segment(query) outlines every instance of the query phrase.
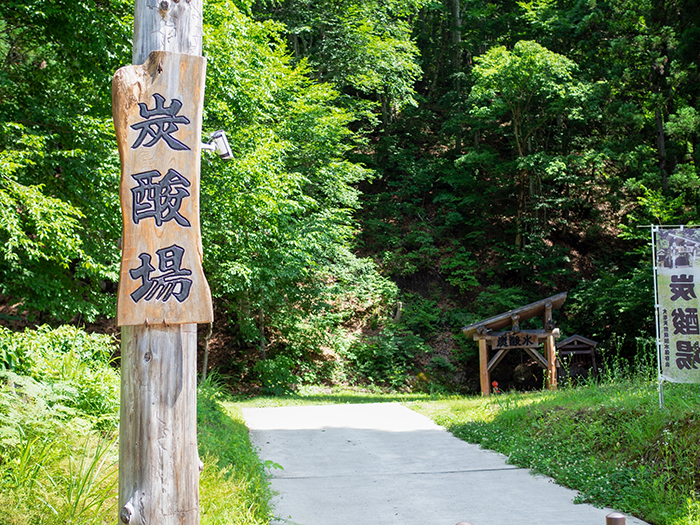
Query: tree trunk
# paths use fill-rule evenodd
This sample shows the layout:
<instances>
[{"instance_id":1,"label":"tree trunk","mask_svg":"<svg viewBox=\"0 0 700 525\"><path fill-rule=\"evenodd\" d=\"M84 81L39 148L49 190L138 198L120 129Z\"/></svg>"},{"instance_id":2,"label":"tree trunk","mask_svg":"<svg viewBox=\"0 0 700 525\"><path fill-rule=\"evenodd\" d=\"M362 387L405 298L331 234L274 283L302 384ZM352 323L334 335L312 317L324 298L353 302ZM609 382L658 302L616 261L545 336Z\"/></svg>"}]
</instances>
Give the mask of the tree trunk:
<instances>
[{"instance_id":1,"label":"tree trunk","mask_svg":"<svg viewBox=\"0 0 700 525\"><path fill-rule=\"evenodd\" d=\"M668 192L668 175L666 151L666 143L664 129L664 116L661 104L661 89L660 85L665 69L665 63L657 63L652 66L653 84L653 92L660 99L656 101L655 117L658 166L662 182L662 187L664 192Z\"/></svg>"},{"instance_id":2,"label":"tree trunk","mask_svg":"<svg viewBox=\"0 0 700 525\"><path fill-rule=\"evenodd\" d=\"M209 349L209 345L212 334L213 328L213 323L209 323L207 333L204 339L204 351L202 371L201 382L202 384L206 381L208 365Z\"/></svg>"},{"instance_id":3,"label":"tree trunk","mask_svg":"<svg viewBox=\"0 0 700 525\"><path fill-rule=\"evenodd\" d=\"M200 463L197 446L196 415L196 323L166 327L124 326L122 332L120 430L119 506L121 523L139 525L199 525L199 498L198 487Z\"/></svg>"},{"instance_id":4,"label":"tree trunk","mask_svg":"<svg viewBox=\"0 0 700 525\"><path fill-rule=\"evenodd\" d=\"M462 68L462 34L462 24L460 0L452 0L452 13L453 17L452 36L452 42L453 46L452 53L452 61L454 80L454 88L456 92L457 100L457 109L458 113L462 112L461 72ZM460 155L463 147L462 142L462 133L461 124L458 124L455 136L455 154Z\"/></svg>"},{"instance_id":5,"label":"tree trunk","mask_svg":"<svg viewBox=\"0 0 700 525\"><path fill-rule=\"evenodd\" d=\"M391 107L391 101L389 93L387 88L385 86L383 93L379 95L380 104L381 108L383 125L383 134L387 136L389 135L389 126L391 122L392 118Z\"/></svg>"},{"instance_id":6,"label":"tree trunk","mask_svg":"<svg viewBox=\"0 0 700 525\"><path fill-rule=\"evenodd\" d=\"M521 170L518 176L519 186L518 205L516 223L516 228L515 249L520 249L524 246L523 233L523 227L526 205L526 198L527 170Z\"/></svg>"},{"instance_id":7,"label":"tree trunk","mask_svg":"<svg viewBox=\"0 0 700 525\"><path fill-rule=\"evenodd\" d=\"M665 143L664 124L663 115L661 109L657 108L655 111L656 133L659 172L662 180L662 185L664 193L668 191L668 179L667 164Z\"/></svg>"},{"instance_id":8,"label":"tree trunk","mask_svg":"<svg viewBox=\"0 0 700 525\"><path fill-rule=\"evenodd\" d=\"M258 316L259 326L260 343L261 359L266 361L266 342L264 333L265 331L264 316L264 312L261 307L259 310L259 318Z\"/></svg>"},{"instance_id":9,"label":"tree trunk","mask_svg":"<svg viewBox=\"0 0 700 525\"><path fill-rule=\"evenodd\" d=\"M160 0L156 2L159 8L155 10L149 0L136 0L135 6L134 23L133 64L138 65L144 63L151 52L156 50L202 56L203 25L202 16L203 0L190 0L186 1L172 0Z\"/></svg>"},{"instance_id":10,"label":"tree trunk","mask_svg":"<svg viewBox=\"0 0 700 525\"><path fill-rule=\"evenodd\" d=\"M452 53L452 64L454 73L457 73L461 71L462 61L461 57L462 53L461 45L462 41L462 37L461 33L462 29L462 24L460 0L452 0L452 22L453 20L452 29L452 42L453 46Z\"/></svg>"}]
</instances>

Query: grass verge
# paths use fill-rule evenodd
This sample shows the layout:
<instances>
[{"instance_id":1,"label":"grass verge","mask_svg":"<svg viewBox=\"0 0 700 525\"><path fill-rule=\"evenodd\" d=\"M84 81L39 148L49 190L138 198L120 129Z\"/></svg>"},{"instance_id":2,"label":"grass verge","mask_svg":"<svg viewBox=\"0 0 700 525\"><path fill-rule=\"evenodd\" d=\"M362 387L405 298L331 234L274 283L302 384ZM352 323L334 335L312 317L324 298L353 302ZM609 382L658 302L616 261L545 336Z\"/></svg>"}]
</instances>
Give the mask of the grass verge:
<instances>
[{"instance_id":1,"label":"grass verge","mask_svg":"<svg viewBox=\"0 0 700 525\"><path fill-rule=\"evenodd\" d=\"M700 525L700 385L666 385L665 407L660 409L654 381L609 377L603 385L590 384L557 392L509 393L489 398L439 397L422 394L387 394L379 389L353 389L304 387L294 396L233 401L211 380L200 388L198 407L199 447L205 466L200 483L201 524L261 525L269 523L271 494L264 467L252 449L240 410L243 406L270 406L399 401L428 416L463 439L506 454L510 462L551 476L563 485L580 490L579 500L610 506L658 525ZM0 514L7 525L116 524L116 434L119 375L109 363L112 342L103 336L90 336L72 327L53 330L47 328L16 334L0 330L0 415Z\"/></svg>"},{"instance_id":2,"label":"grass verge","mask_svg":"<svg viewBox=\"0 0 700 525\"><path fill-rule=\"evenodd\" d=\"M659 407L656 383L632 379L604 385L591 385L563 389L557 392L509 393L488 398L448 398L440 400L412 402L409 406L445 427L458 437L505 454L510 463L553 477L558 483L579 491L578 502L589 502L599 506L608 506L658 525L700 525L700 504L697 499L700 483L700 385L666 385L665 408Z\"/></svg>"},{"instance_id":3,"label":"grass verge","mask_svg":"<svg viewBox=\"0 0 700 525\"><path fill-rule=\"evenodd\" d=\"M271 517L270 499L272 495L263 465L254 451L238 404L231 401L218 386L210 382L200 387L198 394L198 438L199 452L205 465L200 480L200 519L202 525L266 525Z\"/></svg>"}]
</instances>

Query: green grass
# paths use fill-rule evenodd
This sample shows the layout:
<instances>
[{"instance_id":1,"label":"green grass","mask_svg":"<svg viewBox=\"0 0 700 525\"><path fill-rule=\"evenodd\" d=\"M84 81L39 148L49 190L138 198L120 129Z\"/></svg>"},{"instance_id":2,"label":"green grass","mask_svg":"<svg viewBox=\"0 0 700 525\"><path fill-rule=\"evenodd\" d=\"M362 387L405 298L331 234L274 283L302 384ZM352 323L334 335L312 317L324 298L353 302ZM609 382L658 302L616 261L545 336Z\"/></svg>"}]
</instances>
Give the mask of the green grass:
<instances>
[{"instance_id":1,"label":"green grass","mask_svg":"<svg viewBox=\"0 0 700 525\"><path fill-rule=\"evenodd\" d=\"M0 374L0 412L4 418L0 424L0 514L7 525L62 524L83 524L114 523L116 515L117 461L116 430L106 431L97 429L105 422L100 419L92 419L72 406L61 405L65 400L47 385L38 384L29 378L10 374Z\"/></svg>"},{"instance_id":2,"label":"green grass","mask_svg":"<svg viewBox=\"0 0 700 525\"><path fill-rule=\"evenodd\" d=\"M109 364L113 341L107 336L89 335L68 325L54 330L46 327L17 334L0 328L0 453L0 514L7 525L62 524L111 524L116 522L117 457L118 449L116 442L118 415L119 375Z\"/></svg>"},{"instance_id":3,"label":"green grass","mask_svg":"<svg viewBox=\"0 0 700 525\"><path fill-rule=\"evenodd\" d=\"M263 525L268 523L271 516L270 499L272 495L263 465L252 448L239 404L232 401L225 395L220 387L210 381L200 388L198 395L198 437L199 451L204 463L204 469L200 478L200 519L202 525Z\"/></svg>"},{"instance_id":4,"label":"green grass","mask_svg":"<svg viewBox=\"0 0 700 525\"><path fill-rule=\"evenodd\" d=\"M416 401L437 399L437 396L421 393L410 393L392 392L379 387L369 386L361 388L338 386L333 387L306 385L300 387L294 395L270 396L261 396L253 398L239 398L236 404L241 407L253 407L257 408L285 406L374 403L393 402L406 403Z\"/></svg>"},{"instance_id":5,"label":"green grass","mask_svg":"<svg viewBox=\"0 0 700 525\"><path fill-rule=\"evenodd\" d=\"M56 330L45 328L15 334L0 328L0 427L0 522L4 525L117 525L119 372L109 363L113 342L106 336L90 336L72 327L62 327ZM228 399L221 386L210 380L200 388L198 399L198 431L199 451L205 466L200 478L200 509L202 525L262 525L268 523L271 512L268 504L271 494L263 466L252 449L239 407Z\"/></svg>"},{"instance_id":6,"label":"green grass","mask_svg":"<svg viewBox=\"0 0 700 525\"><path fill-rule=\"evenodd\" d=\"M700 525L700 385L666 385L665 408L659 408L655 381L620 373L604 376L604 383L562 388L557 392L509 393L488 398L387 393L378 388L353 389L345 388L301 387L295 396L231 399L213 375L198 391L198 440L204 467L200 480L201 525L263 525L269 523L271 493L265 469L252 448L241 413L243 407L386 402L400 402L434 419L459 437L505 454L510 462L554 477L560 484L579 490L579 501L609 506L659 525ZM0 413L0 514L7 525L116 524L118 372L109 364L110 339L90 336L71 328L43 329L21 335L0 330Z\"/></svg>"},{"instance_id":7,"label":"green grass","mask_svg":"<svg viewBox=\"0 0 700 525\"><path fill-rule=\"evenodd\" d=\"M592 385L563 389L557 392L509 393L489 398L453 398L408 404L414 409L430 417L462 439L502 453L507 456L510 463L553 477L558 483L579 491L578 501L612 507L658 525L700 525L700 504L694 499L700 488L700 385L666 385L665 408L659 408L657 383L640 380L621 380L614 384Z\"/></svg>"}]
</instances>

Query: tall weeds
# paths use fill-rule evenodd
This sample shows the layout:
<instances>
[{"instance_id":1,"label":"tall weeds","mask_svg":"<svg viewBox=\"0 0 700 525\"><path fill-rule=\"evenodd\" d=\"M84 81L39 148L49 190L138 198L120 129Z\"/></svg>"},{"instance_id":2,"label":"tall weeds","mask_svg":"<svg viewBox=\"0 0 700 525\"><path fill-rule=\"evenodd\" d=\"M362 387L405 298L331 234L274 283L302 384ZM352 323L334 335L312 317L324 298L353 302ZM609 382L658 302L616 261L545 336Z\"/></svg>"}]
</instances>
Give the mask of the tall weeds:
<instances>
[{"instance_id":1,"label":"tall weeds","mask_svg":"<svg viewBox=\"0 0 700 525\"><path fill-rule=\"evenodd\" d=\"M47 328L16 335L0 327L0 426L0 522L5 525L117 525L118 437L119 373L110 363L114 343L106 336L91 336L70 326L54 330ZM269 490L263 467L252 450L246 428L234 405L224 407L226 396L221 378L211 373L200 389L198 410L200 450L205 466L201 479L200 502L203 525L261 525L269 521Z\"/></svg>"}]
</instances>

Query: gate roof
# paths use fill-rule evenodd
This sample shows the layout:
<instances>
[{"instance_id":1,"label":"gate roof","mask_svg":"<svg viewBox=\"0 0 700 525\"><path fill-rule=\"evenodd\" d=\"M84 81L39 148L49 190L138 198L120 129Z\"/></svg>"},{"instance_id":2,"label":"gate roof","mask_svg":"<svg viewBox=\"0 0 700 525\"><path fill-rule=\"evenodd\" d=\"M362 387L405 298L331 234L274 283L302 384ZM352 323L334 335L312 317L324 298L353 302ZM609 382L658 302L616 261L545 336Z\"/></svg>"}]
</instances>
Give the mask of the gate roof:
<instances>
[{"instance_id":1,"label":"gate roof","mask_svg":"<svg viewBox=\"0 0 700 525\"><path fill-rule=\"evenodd\" d=\"M551 303L552 311L561 308L567 296L568 292L564 292L545 299L526 305L464 327L462 330L467 337L471 337L477 330L480 326L484 326L487 330L495 330L503 328L512 324L512 315L518 315L521 323L531 318L539 316L544 314L547 303Z\"/></svg>"}]
</instances>

